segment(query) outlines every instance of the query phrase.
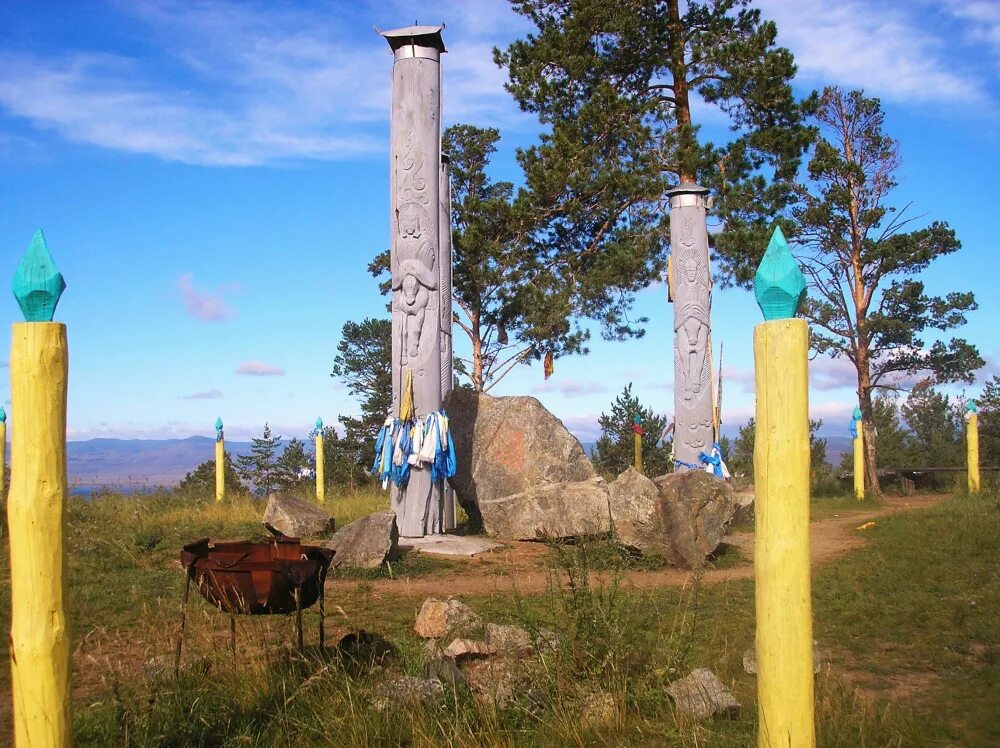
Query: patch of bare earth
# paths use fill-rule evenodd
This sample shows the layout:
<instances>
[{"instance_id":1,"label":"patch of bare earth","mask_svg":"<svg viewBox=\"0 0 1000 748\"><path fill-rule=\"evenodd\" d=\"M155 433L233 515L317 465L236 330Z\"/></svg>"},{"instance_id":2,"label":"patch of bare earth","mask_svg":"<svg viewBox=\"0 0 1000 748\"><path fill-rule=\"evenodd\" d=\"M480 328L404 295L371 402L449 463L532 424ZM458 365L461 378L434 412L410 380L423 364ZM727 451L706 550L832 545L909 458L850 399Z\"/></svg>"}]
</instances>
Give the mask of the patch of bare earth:
<instances>
[{"instance_id":1,"label":"patch of bare earth","mask_svg":"<svg viewBox=\"0 0 1000 748\"><path fill-rule=\"evenodd\" d=\"M462 570L418 578L403 577L366 583L373 592L401 596L505 594L533 594L547 590L552 572L546 569L550 551L543 543L513 542L506 548L469 559L454 557L466 563ZM930 506L944 499L940 494L902 497L886 497L884 506L877 509L845 510L839 514L810 524L810 550L813 566L828 562L862 546L867 542L863 530L856 530L859 526L897 512ZM624 573L622 585L640 589L685 586L698 574L701 582L710 584L753 577L753 532L738 532L726 537L723 541L738 548L744 560L735 566L722 569L707 569L699 572L670 568L655 571L633 570ZM339 590L354 589L356 581L330 577L327 582L328 595L334 598ZM595 572L597 579L611 579L612 572Z\"/></svg>"}]
</instances>

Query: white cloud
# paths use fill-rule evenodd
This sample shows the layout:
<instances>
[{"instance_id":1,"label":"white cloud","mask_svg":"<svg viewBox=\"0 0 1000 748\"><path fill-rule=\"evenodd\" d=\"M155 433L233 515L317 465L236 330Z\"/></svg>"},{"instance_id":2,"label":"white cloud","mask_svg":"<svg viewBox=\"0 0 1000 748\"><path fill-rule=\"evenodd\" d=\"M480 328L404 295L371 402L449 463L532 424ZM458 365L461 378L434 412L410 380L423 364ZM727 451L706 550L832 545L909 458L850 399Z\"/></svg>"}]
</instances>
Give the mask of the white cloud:
<instances>
[{"instance_id":1,"label":"white cloud","mask_svg":"<svg viewBox=\"0 0 1000 748\"><path fill-rule=\"evenodd\" d=\"M285 371L279 367L255 360L250 360L241 363L236 370L235 373L239 375L262 376L281 376L285 375Z\"/></svg>"},{"instance_id":2,"label":"white cloud","mask_svg":"<svg viewBox=\"0 0 1000 748\"><path fill-rule=\"evenodd\" d=\"M163 1L118 4L117 11L130 22L117 24L141 36L142 57L68 49L61 55L14 54L0 49L0 106L42 128L53 130L67 140L194 164L242 166L289 160L345 158L386 151L391 59L387 46L371 29L372 22L386 18L409 18L413 8L400 2L397 9L373 2L352 8L347 14L330 8L227 2L177 2ZM525 120L503 88L504 76L492 62L492 46L512 38L518 20L507 4L499 2L445 3L421 7L421 13L456 19L444 33L450 52L443 58L445 121L473 121L492 124Z\"/></svg>"},{"instance_id":3,"label":"white cloud","mask_svg":"<svg viewBox=\"0 0 1000 748\"><path fill-rule=\"evenodd\" d=\"M778 42L794 51L801 78L817 84L834 83L848 87L863 87L868 94L904 102L970 102L982 100L984 96L980 80L962 71L956 63L955 48L945 33L936 33L933 25L927 23L928 14L912 4L864 2L857 0L760 0L764 15L775 20L778 27Z\"/></svg>"},{"instance_id":4,"label":"white cloud","mask_svg":"<svg viewBox=\"0 0 1000 748\"><path fill-rule=\"evenodd\" d=\"M576 415L560 419L568 430L582 442L594 442L599 438L601 431L598 420L599 415Z\"/></svg>"},{"instance_id":5,"label":"white cloud","mask_svg":"<svg viewBox=\"0 0 1000 748\"><path fill-rule=\"evenodd\" d=\"M604 384L594 381L583 382L570 378L554 378L542 383L537 384L532 387L532 392L540 394L545 393L558 393L570 398L591 394L607 392L607 388Z\"/></svg>"},{"instance_id":6,"label":"white cloud","mask_svg":"<svg viewBox=\"0 0 1000 748\"><path fill-rule=\"evenodd\" d=\"M809 362L810 389L824 391L844 388L857 390L857 370L850 360L843 356L833 358L822 354Z\"/></svg>"},{"instance_id":7,"label":"white cloud","mask_svg":"<svg viewBox=\"0 0 1000 748\"><path fill-rule=\"evenodd\" d=\"M180 396L180 399L218 399L223 397L221 390L215 389L209 389L209 390L197 392Z\"/></svg>"},{"instance_id":8,"label":"white cloud","mask_svg":"<svg viewBox=\"0 0 1000 748\"><path fill-rule=\"evenodd\" d=\"M220 287L215 293L198 291L194 286L194 273L185 273L178 278L177 287L187 312L194 318L208 322L217 322L232 318L236 315L236 311L226 303L225 293L230 290L238 290L234 285Z\"/></svg>"}]
</instances>

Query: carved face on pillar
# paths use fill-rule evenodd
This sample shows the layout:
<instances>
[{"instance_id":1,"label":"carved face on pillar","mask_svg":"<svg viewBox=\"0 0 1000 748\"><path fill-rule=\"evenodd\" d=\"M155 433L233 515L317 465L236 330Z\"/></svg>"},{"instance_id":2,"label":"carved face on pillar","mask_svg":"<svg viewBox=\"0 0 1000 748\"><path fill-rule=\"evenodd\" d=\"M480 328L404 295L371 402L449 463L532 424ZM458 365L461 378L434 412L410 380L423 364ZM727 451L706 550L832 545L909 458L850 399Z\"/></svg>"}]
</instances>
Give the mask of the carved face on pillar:
<instances>
[{"instance_id":1,"label":"carved face on pillar","mask_svg":"<svg viewBox=\"0 0 1000 748\"><path fill-rule=\"evenodd\" d=\"M676 385L685 400L689 400L701 394L708 385L710 377L708 355L708 341L709 329L707 312L699 303L689 302L679 312L675 319L677 347L675 358L675 373Z\"/></svg>"}]
</instances>

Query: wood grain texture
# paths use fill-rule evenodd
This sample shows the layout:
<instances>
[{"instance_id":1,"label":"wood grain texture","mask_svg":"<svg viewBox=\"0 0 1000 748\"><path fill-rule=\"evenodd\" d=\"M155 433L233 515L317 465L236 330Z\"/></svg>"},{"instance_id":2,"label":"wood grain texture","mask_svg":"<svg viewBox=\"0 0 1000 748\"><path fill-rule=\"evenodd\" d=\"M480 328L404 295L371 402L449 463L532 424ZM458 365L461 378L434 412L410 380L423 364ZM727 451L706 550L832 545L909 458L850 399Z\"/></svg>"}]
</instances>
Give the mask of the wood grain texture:
<instances>
[{"instance_id":1,"label":"wood grain texture","mask_svg":"<svg viewBox=\"0 0 1000 748\"><path fill-rule=\"evenodd\" d=\"M967 421L967 457L968 489L969 493L978 493L980 489L979 439L978 428L978 415L974 412L970 412Z\"/></svg>"},{"instance_id":2,"label":"wood grain texture","mask_svg":"<svg viewBox=\"0 0 1000 748\"><path fill-rule=\"evenodd\" d=\"M857 436L853 441L853 472L854 494L855 498L860 501L864 499L865 495L864 454L864 442L863 421L856 421Z\"/></svg>"},{"instance_id":3,"label":"wood grain texture","mask_svg":"<svg viewBox=\"0 0 1000 748\"><path fill-rule=\"evenodd\" d=\"M68 366L66 327L62 323L37 322L13 324L10 366L12 404L12 479L7 511L10 532L11 580L11 655L15 745L20 746L69 746L71 742L70 691L70 645L66 611L67 591L64 545L65 512L68 493L66 462L66 409Z\"/></svg>"},{"instance_id":4,"label":"wood grain texture","mask_svg":"<svg viewBox=\"0 0 1000 748\"><path fill-rule=\"evenodd\" d=\"M322 433L320 431L315 438L315 451L316 459L315 464L316 486L316 495L318 503L322 504L325 503L325 481L324 458L324 446Z\"/></svg>"},{"instance_id":5,"label":"wood grain texture","mask_svg":"<svg viewBox=\"0 0 1000 748\"><path fill-rule=\"evenodd\" d=\"M810 468L808 406L808 324L800 318L762 322L754 331L757 434L754 453L756 540L754 559L759 734L757 744L763 748L787 747L808 748L815 745L809 546L809 476Z\"/></svg>"},{"instance_id":6,"label":"wood grain texture","mask_svg":"<svg viewBox=\"0 0 1000 748\"><path fill-rule=\"evenodd\" d=\"M216 491L216 501L222 501L225 496L225 455L224 438L215 442Z\"/></svg>"}]
</instances>

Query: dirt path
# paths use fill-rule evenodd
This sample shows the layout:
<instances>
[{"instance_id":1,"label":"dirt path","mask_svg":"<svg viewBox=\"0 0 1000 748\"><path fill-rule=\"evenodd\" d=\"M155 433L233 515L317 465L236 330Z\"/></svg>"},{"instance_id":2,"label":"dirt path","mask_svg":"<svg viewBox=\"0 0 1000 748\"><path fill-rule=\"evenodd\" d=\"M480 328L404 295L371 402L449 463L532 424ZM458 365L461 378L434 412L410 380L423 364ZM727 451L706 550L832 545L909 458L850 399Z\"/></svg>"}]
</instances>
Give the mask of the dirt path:
<instances>
[{"instance_id":1,"label":"dirt path","mask_svg":"<svg viewBox=\"0 0 1000 748\"><path fill-rule=\"evenodd\" d=\"M461 558L466 567L462 570L418 578L403 578L363 582L372 592L401 596L508 594L516 590L519 594L532 594L546 590L551 575L545 566L549 551L543 543L517 542L504 549L470 559ZM903 497L886 497L884 506L874 510L844 510L837 515L810 523L810 552L813 566L827 562L865 544L864 533L856 529L863 524L897 512L930 506L946 498L943 494ZM735 533L726 537L725 542L738 547L744 560L735 567L705 570L701 574L702 583L716 583L751 577L753 572L752 558L754 537L752 533ZM638 589L686 585L693 578L694 572L677 569L664 569L653 571L632 570L624 575L624 584ZM327 583L328 593L354 588L360 583L356 580L330 578ZM601 572L596 576L610 579L610 572Z\"/></svg>"}]
</instances>

